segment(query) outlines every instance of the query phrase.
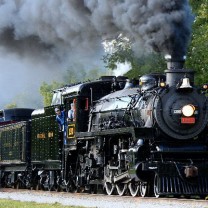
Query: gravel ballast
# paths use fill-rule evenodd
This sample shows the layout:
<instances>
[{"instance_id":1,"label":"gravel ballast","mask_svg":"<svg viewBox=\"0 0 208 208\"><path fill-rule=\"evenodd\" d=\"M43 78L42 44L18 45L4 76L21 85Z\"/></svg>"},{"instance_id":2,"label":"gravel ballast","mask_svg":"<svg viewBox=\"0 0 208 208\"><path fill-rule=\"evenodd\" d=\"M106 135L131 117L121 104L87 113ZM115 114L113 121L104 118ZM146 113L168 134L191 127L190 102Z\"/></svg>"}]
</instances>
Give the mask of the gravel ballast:
<instances>
[{"instance_id":1,"label":"gravel ballast","mask_svg":"<svg viewBox=\"0 0 208 208\"><path fill-rule=\"evenodd\" d=\"M24 201L33 201L39 203L59 203L65 205L77 206L103 208L162 208L176 208L174 207L181 208L208 208L208 201L200 200L187 199L159 198L158 199L154 198L129 197L129 196L124 197L114 196L101 195L87 194L74 194L62 192L60 193L54 192L36 191L32 191L24 190L15 192L10 190L6 190L0 189L0 198L4 199L8 199Z\"/></svg>"}]
</instances>

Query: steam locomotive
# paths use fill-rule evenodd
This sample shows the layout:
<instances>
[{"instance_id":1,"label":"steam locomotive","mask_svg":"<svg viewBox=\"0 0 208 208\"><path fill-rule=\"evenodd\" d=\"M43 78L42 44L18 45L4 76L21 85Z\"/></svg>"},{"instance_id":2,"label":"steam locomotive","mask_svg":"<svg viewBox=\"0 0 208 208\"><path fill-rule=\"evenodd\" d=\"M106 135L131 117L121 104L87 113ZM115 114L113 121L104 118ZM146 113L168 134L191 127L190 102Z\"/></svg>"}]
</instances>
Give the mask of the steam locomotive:
<instances>
[{"instance_id":1,"label":"steam locomotive","mask_svg":"<svg viewBox=\"0 0 208 208\"><path fill-rule=\"evenodd\" d=\"M103 77L96 81L67 86L54 91L52 105L41 109L20 109L23 115L28 114L24 118L18 113L14 120L13 116L19 109L13 109L12 117L5 118L6 111L1 111L0 116L4 120L0 120L0 137L1 141L0 156L0 175L2 187L45 189L58 191L63 190L70 192L86 191L95 193L104 189L108 195L117 194L121 196L127 194L134 196L163 196L198 195L204 198L208 193L208 139L207 135L208 103L205 89L194 86L194 72L183 68L185 58L167 58L168 67L164 74L154 73L141 76L139 81L129 82L126 77ZM66 113L63 131L59 130L55 118L54 109L58 107ZM75 106L73 120L67 119L67 113L70 109L71 103Z\"/></svg>"}]
</instances>

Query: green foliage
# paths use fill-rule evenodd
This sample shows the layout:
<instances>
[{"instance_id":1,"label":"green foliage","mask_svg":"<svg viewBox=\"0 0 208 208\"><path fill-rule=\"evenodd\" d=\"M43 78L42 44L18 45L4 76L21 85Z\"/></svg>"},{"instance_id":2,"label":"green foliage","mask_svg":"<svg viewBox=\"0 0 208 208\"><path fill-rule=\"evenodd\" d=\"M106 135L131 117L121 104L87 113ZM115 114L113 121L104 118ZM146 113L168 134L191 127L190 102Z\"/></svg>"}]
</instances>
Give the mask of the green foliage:
<instances>
[{"instance_id":1,"label":"green foliage","mask_svg":"<svg viewBox=\"0 0 208 208\"><path fill-rule=\"evenodd\" d=\"M121 35L116 39L112 41L111 41L107 47L111 47L111 50L107 50L106 49L107 53L103 58L103 60L106 65L107 69L113 70L117 68L117 63L123 63L127 62L131 64L131 70L125 74L130 78L133 78L138 77L144 74L154 72L163 72L166 67L166 62L165 64L164 57L160 54L152 53L137 57L133 51L131 45L132 43Z\"/></svg>"},{"instance_id":2,"label":"green foliage","mask_svg":"<svg viewBox=\"0 0 208 208\"><path fill-rule=\"evenodd\" d=\"M135 59L135 64L134 68L133 68L128 72L126 74L129 78L133 78L138 77L144 74L155 72L164 72L164 69L166 69L166 63L163 56L159 54L151 53L152 54L144 55L142 57Z\"/></svg>"},{"instance_id":3,"label":"green foliage","mask_svg":"<svg viewBox=\"0 0 208 208\"><path fill-rule=\"evenodd\" d=\"M49 84L45 82L44 81L40 87L40 93L43 97L43 100L44 106L50 106L51 104L52 96L53 96L52 92L53 90L58 88L64 85L61 83L60 83L53 81L52 84Z\"/></svg>"},{"instance_id":4,"label":"green foliage","mask_svg":"<svg viewBox=\"0 0 208 208\"><path fill-rule=\"evenodd\" d=\"M196 13L198 11L201 4L201 0L193 0L189 0L189 2L191 6L194 13ZM205 0L202 0L203 1Z\"/></svg>"},{"instance_id":5,"label":"green foliage","mask_svg":"<svg viewBox=\"0 0 208 208\"><path fill-rule=\"evenodd\" d=\"M77 83L78 82L83 79L86 75L86 71L82 68L84 67L79 63L75 63L77 64L72 66L73 67L68 68L66 72L63 77L63 80L65 84Z\"/></svg>"},{"instance_id":6,"label":"green foliage","mask_svg":"<svg viewBox=\"0 0 208 208\"><path fill-rule=\"evenodd\" d=\"M17 104L15 103L9 103L11 104L7 104L5 107L6 109L17 108Z\"/></svg>"},{"instance_id":7,"label":"green foliage","mask_svg":"<svg viewBox=\"0 0 208 208\"><path fill-rule=\"evenodd\" d=\"M99 70L101 69L95 68L90 70L89 71L86 75L84 79L84 81L91 80L95 80L99 78L99 77L103 75L101 71Z\"/></svg>"},{"instance_id":8,"label":"green foliage","mask_svg":"<svg viewBox=\"0 0 208 208\"><path fill-rule=\"evenodd\" d=\"M208 11L208 0L202 0L198 1L194 0L189 0L195 15L195 21L194 21L192 38L187 55L186 68L190 68L196 70L196 83L208 83ZM131 42L120 35L118 38L110 42L108 46L111 50L107 50L107 55L103 56L103 60L106 65L106 67L112 70L116 69L118 63L122 63L129 62L132 68L126 75L130 77L137 77L142 74L159 71L160 73L166 69L166 64L163 56L159 54L152 53L148 55L144 55L140 58L136 57L131 47Z\"/></svg>"},{"instance_id":9,"label":"green foliage","mask_svg":"<svg viewBox=\"0 0 208 208\"><path fill-rule=\"evenodd\" d=\"M100 69L96 68L86 71L81 65L77 64L77 65L67 70L63 77L63 83L59 83L55 81L54 81L50 84L43 82L40 87L40 93L43 97L43 100L44 106L48 106L51 105L51 102L53 94L52 91L58 88L75 83L88 80L94 80L98 78L102 75L102 71Z\"/></svg>"},{"instance_id":10,"label":"green foliage","mask_svg":"<svg viewBox=\"0 0 208 208\"><path fill-rule=\"evenodd\" d=\"M117 63L121 63L130 62L134 67L134 55L131 47L131 43L129 39L120 35L117 38L111 41L106 41L104 45L107 54L103 56L103 60L105 64L107 69L113 70L117 68Z\"/></svg>"},{"instance_id":11,"label":"green foliage","mask_svg":"<svg viewBox=\"0 0 208 208\"><path fill-rule=\"evenodd\" d=\"M207 14L208 8L208 0L196 1L192 0L191 3L193 7L193 9L196 15L193 27L193 31L192 40L189 49L188 53L188 57L186 65L187 67L192 68L196 71L196 83L207 83L208 81L208 12Z\"/></svg>"},{"instance_id":12,"label":"green foliage","mask_svg":"<svg viewBox=\"0 0 208 208\"><path fill-rule=\"evenodd\" d=\"M89 70L82 69L84 68L80 66L76 67L73 67L67 70L65 74L64 75L64 84L70 84L79 82L89 80L93 80L97 79L102 75L102 71L98 68L94 68Z\"/></svg>"}]
</instances>

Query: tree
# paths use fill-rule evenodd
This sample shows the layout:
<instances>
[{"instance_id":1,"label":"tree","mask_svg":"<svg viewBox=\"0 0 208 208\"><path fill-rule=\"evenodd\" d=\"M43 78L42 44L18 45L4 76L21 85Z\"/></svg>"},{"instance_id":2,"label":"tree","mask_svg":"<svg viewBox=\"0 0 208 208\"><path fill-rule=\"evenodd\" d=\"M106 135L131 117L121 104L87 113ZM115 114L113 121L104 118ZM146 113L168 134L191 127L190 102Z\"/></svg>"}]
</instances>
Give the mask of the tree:
<instances>
[{"instance_id":1,"label":"tree","mask_svg":"<svg viewBox=\"0 0 208 208\"><path fill-rule=\"evenodd\" d=\"M78 64L75 68L75 66L67 70L63 77L64 83L65 85L74 83L81 82L89 80L94 80L99 78L102 74L102 70L98 68L86 69L85 69L80 65L79 67Z\"/></svg>"},{"instance_id":2,"label":"tree","mask_svg":"<svg viewBox=\"0 0 208 208\"><path fill-rule=\"evenodd\" d=\"M94 80L98 78L102 75L102 70L95 68L88 70L83 69L83 68L81 65L77 64L77 65L72 67L66 71L63 77L63 83L61 83L54 81L50 84L43 82L40 87L40 94L42 95L43 99L44 106L48 106L51 105L52 98L53 94L52 91L58 88L75 83L81 82L89 80Z\"/></svg>"},{"instance_id":3,"label":"tree","mask_svg":"<svg viewBox=\"0 0 208 208\"><path fill-rule=\"evenodd\" d=\"M11 103L9 104L8 104L4 107L7 109L17 108L17 104L15 103Z\"/></svg>"},{"instance_id":4,"label":"tree","mask_svg":"<svg viewBox=\"0 0 208 208\"><path fill-rule=\"evenodd\" d=\"M191 0L191 2L193 9L194 13L196 14L194 23L193 27L193 31L192 40L189 48L188 55L187 64L186 62L187 67L193 68L196 72L196 83L203 83L208 82L208 12L207 14L208 8L208 0L197 1Z\"/></svg>"},{"instance_id":5,"label":"tree","mask_svg":"<svg viewBox=\"0 0 208 208\"><path fill-rule=\"evenodd\" d=\"M135 78L140 76L146 74L154 72L159 72L163 73L166 68L166 63L164 58L163 55L154 53L150 53L152 54L144 55L142 57L135 59L135 65L137 65L137 67L135 67L126 73L126 75L130 78Z\"/></svg>"},{"instance_id":6,"label":"tree","mask_svg":"<svg viewBox=\"0 0 208 208\"><path fill-rule=\"evenodd\" d=\"M53 96L52 92L53 90L61 87L62 86L64 85L61 83L60 83L53 81L52 84L49 84L45 82L44 81L40 87L40 93L43 97L43 100L44 106L47 106L51 105L52 97Z\"/></svg>"},{"instance_id":7,"label":"tree","mask_svg":"<svg viewBox=\"0 0 208 208\"><path fill-rule=\"evenodd\" d=\"M165 64L164 57L160 54L159 54L152 52L148 54L144 54L139 57L135 55L134 51L132 49L132 44L129 39L126 38L121 35L119 35L115 40L109 41L105 43L106 52L107 54L103 56L103 60L106 65L107 68L111 70L115 70L117 67L117 63L122 63L129 62L131 66L131 70L126 73L126 75L130 78L134 78L147 73L156 72L163 72L166 67Z\"/></svg>"},{"instance_id":8,"label":"tree","mask_svg":"<svg viewBox=\"0 0 208 208\"><path fill-rule=\"evenodd\" d=\"M106 53L107 54L103 56L103 60L105 64L105 67L111 70L113 70L117 68L117 63L123 63L127 62L131 63L132 67L134 67L134 54L132 50L131 45L132 44L129 39L120 34L118 37L112 40L111 41L107 40L103 43Z\"/></svg>"}]
</instances>

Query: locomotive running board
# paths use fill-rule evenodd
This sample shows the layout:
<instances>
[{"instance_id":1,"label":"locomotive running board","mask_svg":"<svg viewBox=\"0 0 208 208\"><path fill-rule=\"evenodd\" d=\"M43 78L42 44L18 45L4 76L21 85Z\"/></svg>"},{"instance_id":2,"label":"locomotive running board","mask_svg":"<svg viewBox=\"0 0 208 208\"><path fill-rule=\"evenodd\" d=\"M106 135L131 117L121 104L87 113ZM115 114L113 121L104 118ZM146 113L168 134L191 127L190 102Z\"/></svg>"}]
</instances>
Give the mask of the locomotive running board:
<instances>
[{"instance_id":1,"label":"locomotive running board","mask_svg":"<svg viewBox=\"0 0 208 208\"><path fill-rule=\"evenodd\" d=\"M147 138L148 139L150 137L146 135L149 135L153 133L153 129L151 128L139 128L129 127L126 127L122 128L110 129L106 130L93 132L77 132L75 135L78 140L83 140L88 139L86 140L93 139L98 136L114 136L119 135L117 136L125 135L132 136L133 139L136 140L140 137L143 136L143 139Z\"/></svg>"}]
</instances>

